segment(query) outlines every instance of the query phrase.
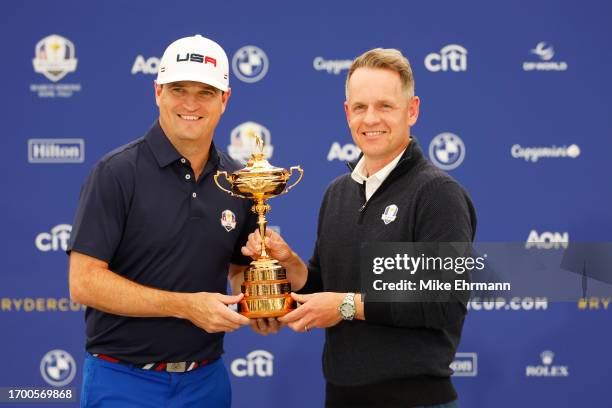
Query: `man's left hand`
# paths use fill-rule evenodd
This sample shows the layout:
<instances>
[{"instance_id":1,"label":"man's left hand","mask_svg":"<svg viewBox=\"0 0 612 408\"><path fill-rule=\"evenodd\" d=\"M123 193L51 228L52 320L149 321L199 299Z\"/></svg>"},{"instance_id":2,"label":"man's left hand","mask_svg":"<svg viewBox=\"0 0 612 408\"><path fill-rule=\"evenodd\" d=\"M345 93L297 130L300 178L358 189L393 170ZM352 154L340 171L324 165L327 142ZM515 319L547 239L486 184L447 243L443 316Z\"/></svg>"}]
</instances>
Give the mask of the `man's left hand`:
<instances>
[{"instance_id":1,"label":"man's left hand","mask_svg":"<svg viewBox=\"0 0 612 408\"><path fill-rule=\"evenodd\" d=\"M302 295L291 293L292 298L303 304L295 310L278 319L281 323L286 324L292 329L297 332L304 332L314 328L326 328L331 327L339 323L342 319L338 308L342 302L346 294L333 292L322 292L318 293Z\"/></svg>"},{"instance_id":2,"label":"man's left hand","mask_svg":"<svg viewBox=\"0 0 612 408\"><path fill-rule=\"evenodd\" d=\"M258 333L265 336L269 334L273 334L278 333L282 326L280 322L279 322L277 318L258 318L256 319L251 319L250 325L253 330Z\"/></svg>"}]
</instances>

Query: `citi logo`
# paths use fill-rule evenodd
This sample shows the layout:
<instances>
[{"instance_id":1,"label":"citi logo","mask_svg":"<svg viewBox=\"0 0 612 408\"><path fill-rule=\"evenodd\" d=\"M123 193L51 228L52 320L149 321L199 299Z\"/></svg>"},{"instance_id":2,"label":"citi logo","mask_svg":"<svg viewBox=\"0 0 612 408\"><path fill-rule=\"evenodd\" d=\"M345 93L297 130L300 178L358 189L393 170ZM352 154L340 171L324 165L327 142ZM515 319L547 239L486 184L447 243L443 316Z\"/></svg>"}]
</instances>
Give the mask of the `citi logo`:
<instances>
[{"instance_id":1,"label":"citi logo","mask_svg":"<svg viewBox=\"0 0 612 408\"><path fill-rule=\"evenodd\" d=\"M556 232L542 232L540 235L536 230L532 230L529 235L525 244L526 249L534 248L541 249L552 249L567 248L569 243L569 233L567 232L560 233Z\"/></svg>"},{"instance_id":2,"label":"citi logo","mask_svg":"<svg viewBox=\"0 0 612 408\"><path fill-rule=\"evenodd\" d=\"M245 359L240 358L236 359L232 362L230 367L232 374L238 377L252 377L256 376L261 377L271 377L273 374L273 360L274 358L272 354L264 350L254 350L247 355Z\"/></svg>"},{"instance_id":3,"label":"citi logo","mask_svg":"<svg viewBox=\"0 0 612 408\"><path fill-rule=\"evenodd\" d=\"M330 74L338 75L345 70L349 70L352 64L353 60L326 60L322 57L318 56L313 60L313 66L316 71L325 71Z\"/></svg>"},{"instance_id":4,"label":"citi logo","mask_svg":"<svg viewBox=\"0 0 612 408\"><path fill-rule=\"evenodd\" d=\"M472 377L477 376L478 370L477 357L477 353L471 352L457 352L454 361L450 364L450 368L454 371L453 376L458 377Z\"/></svg>"},{"instance_id":5,"label":"citi logo","mask_svg":"<svg viewBox=\"0 0 612 408\"><path fill-rule=\"evenodd\" d=\"M526 366L526 377L569 377L569 370L568 366L552 365L554 357L554 352L547 350L541 353L540 356L543 365L530 366Z\"/></svg>"},{"instance_id":6,"label":"citi logo","mask_svg":"<svg viewBox=\"0 0 612 408\"><path fill-rule=\"evenodd\" d=\"M334 142L331 147L329 151L327 156L327 160L330 161L338 160L351 162L357 159L361 153L361 151L358 147L353 144L346 144L342 146L339 142Z\"/></svg>"},{"instance_id":7,"label":"citi logo","mask_svg":"<svg viewBox=\"0 0 612 408\"><path fill-rule=\"evenodd\" d=\"M67 224L59 224L51 229L50 233L44 232L37 235L35 239L35 244L38 250L42 252L46 252L62 250L66 251L68 247L72 226Z\"/></svg>"},{"instance_id":8,"label":"citi logo","mask_svg":"<svg viewBox=\"0 0 612 408\"><path fill-rule=\"evenodd\" d=\"M426 56L424 62L427 69L432 72L448 71L459 72L467 71L467 50L462 46L455 44L451 44L442 48L439 53L431 53Z\"/></svg>"},{"instance_id":9,"label":"citi logo","mask_svg":"<svg viewBox=\"0 0 612 408\"><path fill-rule=\"evenodd\" d=\"M138 55L135 60L130 73L134 75L139 73L148 74L157 74L159 69L160 61L159 57L152 57L145 59L144 55Z\"/></svg>"},{"instance_id":10,"label":"citi logo","mask_svg":"<svg viewBox=\"0 0 612 408\"><path fill-rule=\"evenodd\" d=\"M28 163L83 163L85 151L84 148L84 139L28 139Z\"/></svg>"},{"instance_id":11,"label":"citi logo","mask_svg":"<svg viewBox=\"0 0 612 408\"><path fill-rule=\"evenodd\" d=\"M518 144L516 144L511 147L511 155L515 158L521 158L527 161L536 162L541 158L576 158L581 154L581 150L579 146L575 144L568 146L558 146L554 145L549 147L524 147Z\"/></svg>"}]
</instances>

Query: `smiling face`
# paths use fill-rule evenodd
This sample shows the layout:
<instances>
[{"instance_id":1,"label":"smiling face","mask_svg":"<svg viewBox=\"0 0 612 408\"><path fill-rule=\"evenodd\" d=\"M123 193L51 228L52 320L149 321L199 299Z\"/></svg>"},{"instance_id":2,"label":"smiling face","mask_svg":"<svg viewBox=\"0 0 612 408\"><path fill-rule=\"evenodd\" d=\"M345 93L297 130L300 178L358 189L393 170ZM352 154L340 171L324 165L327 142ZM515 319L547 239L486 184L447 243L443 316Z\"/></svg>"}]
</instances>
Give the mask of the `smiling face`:
<instances>
[{"instance_id":1,"label":"smiling face","mask_svg":"<svg viewBox=\"0 0 612 408\"><path fill-rule=\"evenodd\" d=\"M218 89L209 85L192 81L181 81L160 85L155 82L155 94L160 113L160 125L172 143L178 145L187 143L200 142L204 144L210 144L214 135L214 131L226 107L231 91L223 93Z\"/></svg>"},{"instance_id":2,"label":"smiling face","mask_svg":"<svg viewBox=\"0 0 612 408\"><path fill-rule=\"evenodd\" d=\"M409 145L410 127L416 123L419 111L419 99L415 96L411 97L403 90L399 73L390 69L376 68L358 68L351 74L347 88L348 93L345 109L348 124L354 141L364 154L367 169L370 176L390 162Z\"/></svg>"}]
</instances>

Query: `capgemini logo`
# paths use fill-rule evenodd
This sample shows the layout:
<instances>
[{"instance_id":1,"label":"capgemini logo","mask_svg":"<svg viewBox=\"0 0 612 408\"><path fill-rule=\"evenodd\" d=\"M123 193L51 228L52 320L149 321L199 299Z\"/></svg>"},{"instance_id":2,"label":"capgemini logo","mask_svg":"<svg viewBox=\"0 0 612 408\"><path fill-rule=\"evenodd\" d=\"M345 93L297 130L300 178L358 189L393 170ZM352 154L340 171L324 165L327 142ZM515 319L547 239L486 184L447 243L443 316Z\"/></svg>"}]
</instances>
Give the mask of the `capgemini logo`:
<instances>
[{"instance_id":1,"label":"capgemini logo","mask_svg":"<svg viewBox=\"0 0 612 408\"><path fill-rule=\"evenodd\" d=\"M272 354L264 350L254 350L247 355L246 359L240 358L236 359L232 362L230 367L232 374L238 377L252 377L256 376L261 377L271 377L273 374L273 360L274 358Z\"/></svg>"}]
</instances>

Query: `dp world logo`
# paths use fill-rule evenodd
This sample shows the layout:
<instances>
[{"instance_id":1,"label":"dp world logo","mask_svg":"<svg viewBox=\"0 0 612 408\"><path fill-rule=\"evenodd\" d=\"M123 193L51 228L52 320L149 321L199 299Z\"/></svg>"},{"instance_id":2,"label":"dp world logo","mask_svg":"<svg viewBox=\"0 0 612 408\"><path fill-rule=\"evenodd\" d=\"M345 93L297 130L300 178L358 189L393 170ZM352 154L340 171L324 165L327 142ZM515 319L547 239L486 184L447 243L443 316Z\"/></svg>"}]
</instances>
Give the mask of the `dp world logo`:
<instances>
[{"instance_id":1,"label":"dp world logo","mask_svg":"<svg viewBox=\"0 0 612 408\"><path fill-rule=\"evenodd\" d=\"M269 61L267 56L263 50L255 46L248 45L241 48L235 53L232 59L232 69L237 78L244 82L253 83L262 79L267 73L269 66Z\"/></svg>"},{"instance_id":2,"label":"dp world logo","mask_svg":"<svg viewBox=\"0 0 612 408\"><path fill-rule=\"evenodd\" d=\"M256 140L255 136L259 136L264 143L263 153L264 153L266 159L270 159L272 157L273 149L271 142L271 132L265 127L255 122L250 121L241 124L232 130L230 137L230 144L228 147L228 153L232 158L245 164L251 156L253 152L257 151Z\"/></svg>"},{"instance_id":3,"label":"dp world logo","mask_svg":"<svg viewBox=\"0 0 612 408\"><path fill-rule=\"evenodd\" d=\"M42 359L40 365L40 371L43 378L50 385L57 387L61 387L70 383L75 378L77 367L74 359L67 351L56 349L45 354Z\"/></svg>"},{"instance_id":4,"label":"dp world logo","mask_svg":"<svg viewBox=\"0 0 612 408\"><path fill-rule=\"evenodd\" d=\"M234 360L231 364L231 372L237 377L252 377L256 376L261 377L269 377L273 375L273 360L274 358L272 354L264 350L254 350L247 355L245 359L241 358Z\"/></svg>"},{"instance_id":5,"label":"dp world logo","mask_svg":"<svg viewBox=\"0 0 612 408\"><path fill-rule=\"evenodd\" d=\"M56 82L60 80L67 74L75 71L77 66L77 60L75 57L75 46L71 41L64 37L53 34L42 39L36 44L35 51L35 57L33 60L33 64L35 72L42 74L52 82Z\"/></svg>"},{"instance_id":6,"label":"dp world logo","mask_svg":"<svg viewBox=\"0 0 612 408\"><path fill-rule=\"evenodd\" d=\"M444 170L452 170L458 167L463 161L465 157L466 148L460 137L452 133L442 133L434 137L429 146L429 156L434 165Z\"/></svg>"}]
</instances>

